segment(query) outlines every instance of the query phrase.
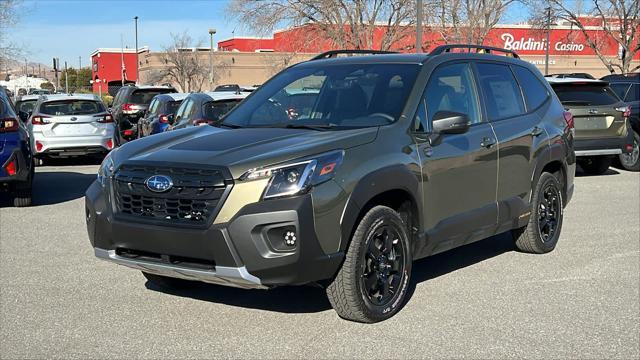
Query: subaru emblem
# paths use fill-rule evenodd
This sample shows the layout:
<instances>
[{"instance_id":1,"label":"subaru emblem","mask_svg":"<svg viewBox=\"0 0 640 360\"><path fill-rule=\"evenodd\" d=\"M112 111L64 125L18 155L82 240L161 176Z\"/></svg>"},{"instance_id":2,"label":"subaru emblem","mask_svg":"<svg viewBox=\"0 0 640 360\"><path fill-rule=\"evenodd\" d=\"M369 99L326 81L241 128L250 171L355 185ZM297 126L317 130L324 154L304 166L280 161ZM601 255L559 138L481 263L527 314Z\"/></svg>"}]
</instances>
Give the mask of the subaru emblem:
<instances>
[{"instance_id":1,"label":"subaru emblem","mask_svg":"<svg viewBox=\"0 0 640 360\"><path fill-rule=\"evenodd\" d=\"M173 183L170 177L162 175L155 175L150 177L145 180L145 184L148 189L153 192L164 192L169 190L173 187Z\"/></svg>"}]
</instances>

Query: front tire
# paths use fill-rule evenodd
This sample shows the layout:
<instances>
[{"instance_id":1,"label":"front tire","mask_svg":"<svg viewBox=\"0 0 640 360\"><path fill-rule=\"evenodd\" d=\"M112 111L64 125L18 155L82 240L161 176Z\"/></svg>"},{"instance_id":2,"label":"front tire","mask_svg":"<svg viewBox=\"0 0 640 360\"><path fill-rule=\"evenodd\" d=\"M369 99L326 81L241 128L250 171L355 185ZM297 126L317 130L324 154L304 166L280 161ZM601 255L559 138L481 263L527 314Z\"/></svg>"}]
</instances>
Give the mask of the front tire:
<instances>
[{"instance_id":1,"label":"front tire","mask_svg":"<svg viewBox=\"0 0 640 360\"><path fill-rule=\"evenodd\" d=\"M580 161L579 163L581 167L587 174L594 175L602 175L607 171L611 164L611 157L607 156L597 156L595 157L589 157L585 159Z\"/></svg>"},{"instance_id":2,"label":"front tire","mask_svg":"<svg viewBox=\"0 0 640 360\"><path fill-rule=\"evenodd\" d=\"M555 247L558 241L560 235L563 219L563 212L564 202L562 188L557 178L552 174L544 172L540 177L534 191L532 199L532 208L528 224L524 227L516 229L512 232L516 242L516 246L520 251L539 254L551 252Z\"/></svg>"},{"instance_id":3,"label":"front tire","mask_svg":"<svg viewBox=\"0 0 640 360\"><path fill-rule=\"evenodd\" d=\"M367 212L358 225L353 235L342 266L335 278L327 289L327 295L331 304L341 318L358 322L372 323L388 319L397 313L403 305L407 291L410 278L412 261L407 227L398 213L389 207L377 206Z\"/></svg>"},{"instance_id":4,"label":"front tire","mask_svg":"<svg viewBox=\"0 0 640 360\"><path fill-rule=\"evenodd\" d=\"M633 149L630 154L620 154L619 157L620 164L625 170L637 172L640 171L640 135L634 132L633 134L634 136Z\"/></svg>"}]
</instances>

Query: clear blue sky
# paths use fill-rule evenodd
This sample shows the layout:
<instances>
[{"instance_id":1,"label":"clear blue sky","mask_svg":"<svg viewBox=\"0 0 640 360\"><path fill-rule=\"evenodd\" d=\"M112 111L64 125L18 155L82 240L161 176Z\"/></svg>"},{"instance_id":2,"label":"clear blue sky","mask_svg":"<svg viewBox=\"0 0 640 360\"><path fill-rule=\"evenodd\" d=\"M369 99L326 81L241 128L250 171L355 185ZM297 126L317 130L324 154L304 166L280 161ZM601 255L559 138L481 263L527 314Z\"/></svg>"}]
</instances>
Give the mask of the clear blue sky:
<instances>
[{"instance_id":1,"label":"clear blue sky","mask_svg":"<svg viewBox=\"0 0 640 360\"><path fill-rule=\"evenodd\" d=\"M236 36L253 36L266 34L256 34L229 19L225 12L228 0L90 0L24 0L18 26L12 30L11 40L25 47L29 60L49 64L52 57L58 57L62 62L67 61L75 67L78 63L78 56L82 57L83 67L88 64L89 56L97 47L120 47L122 33L124 45L130 48L135 47L133 16L138 16L138 40L140 47L147 46L156 51L169 43L171 33L179 33L186 31L196 40L202 41L203 45L207 47L209 40L208 30L211 26L217 29L214 41L231 37L234 30ZM505 22L523 21L523 9L519 6L511 9L504 19Z\"/></svg>"}]
</instances>

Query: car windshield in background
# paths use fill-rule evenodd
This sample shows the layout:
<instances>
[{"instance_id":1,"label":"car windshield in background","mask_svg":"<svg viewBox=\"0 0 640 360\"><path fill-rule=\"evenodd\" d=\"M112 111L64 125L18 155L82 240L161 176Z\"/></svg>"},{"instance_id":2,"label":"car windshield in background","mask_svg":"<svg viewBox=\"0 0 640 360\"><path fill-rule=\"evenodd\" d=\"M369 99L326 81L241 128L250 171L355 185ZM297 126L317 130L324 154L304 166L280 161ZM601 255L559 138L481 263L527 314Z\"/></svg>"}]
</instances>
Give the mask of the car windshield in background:
<instances>
[{"instance_id":1,"label":"car windshield in background","mask_svg":"<svg viewBox=\"0 0 640 360\"><path fill-rule=\"evenodd\" d=\"M240 99L236 99L230 100L208 102L203 105L204 117L209 120L217 120L227 113L236 105L242 100Z\"/></svg>"},{"instance_id":2,"label":"car windshield in background","mask_svg":"<svg viewBox=\"0 0 640 360\"><path fill-rule=\"evenodd\" d=\"M183 101L171 101L167 103L166 108L166 113L169 114L175 114L180 106L182 102Z\"/></svg>"},{"instance_id":3,"label":"car windshield in background","mask_svg":"<svg viewBox=\"0 0 640 360\"><path fill-rule=\"evenodd\" d=\"M399 117L419 71L419 64L378 64L351 64L306 66L290 69L280 74L258 89L238 107L228 114L222 124L235 127L305 127L321 129L333 128L340 129L386 125L395 121Z\"/></svg>"},{"instance_id":4,"label":"car windshield in background","mask_svg":"<svg viewBox=\"0 0 640 360\"><path fill-rule=\"evenodd\" d=\"M580 106L590 106L611 105L621 101L616 94L609 87L603 86L566 84L568 85L557 85L553 87L558 97L563 104L568 104Z\"/></svg>"},{"instance_id":5,"label":"car windshield in background","mask_svg":"<svg viewBox=\"0 0 640 360\"><path fill-rule=\"evenodd\" d=\"M32 112L34 108L37 101L36 99L32 99L34 100L30 100L18 101L16 104L16 109L23 112L27 113Z\"/></svg>"},{"instance_id":6,"label":"car windshield in background","mask_svg":"<svg viewBox=\"0 0 640 360\"><path fill-rule=\"evenodd\" d=\"M105 112L104 106L100 102L89 100L64 100L60 101L44 102L40 107L39 112L46 115L62 116L71 115L84 115L95 114Z\"/></svg>"},{"instance_id":7,"label":"car windshield in background","mask_svg":"<svg viewBox=\"0 0 640 360\"><path fill-rule=\"evenodd\" d=\"M130 102L134 104L144 105L148 105L156 95L162 94L171 93L172 91L168 89L155 89L153 90L138 90L134 91L130 98Z\"/></svg>"}]
</instances>

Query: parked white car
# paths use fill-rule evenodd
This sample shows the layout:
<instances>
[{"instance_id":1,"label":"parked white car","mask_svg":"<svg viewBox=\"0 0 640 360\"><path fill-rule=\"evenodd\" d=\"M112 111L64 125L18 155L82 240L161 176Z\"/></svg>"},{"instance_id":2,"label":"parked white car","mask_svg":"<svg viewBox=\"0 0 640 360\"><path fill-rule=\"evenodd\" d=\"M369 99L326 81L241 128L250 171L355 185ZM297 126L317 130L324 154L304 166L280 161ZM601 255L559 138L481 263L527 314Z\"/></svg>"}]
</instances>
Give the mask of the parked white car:
<instances>
[{"instance_id":1,"label":"parked white car","mask_svg":"<svg viewBox=\"0 0 640 360\"><path fill-rule=\"evenodd\" d=\"M98 96L90 94L63 94L61 95L42 95L39 99L30 118L29 127L31 138L31 147L34 157L41 159L53 157L66 157L88 155L94 154L98 155L106 153L114 148L114 141L115 127L112 115L108 112L106 107Z\"/></svg>"}]
</instances>

